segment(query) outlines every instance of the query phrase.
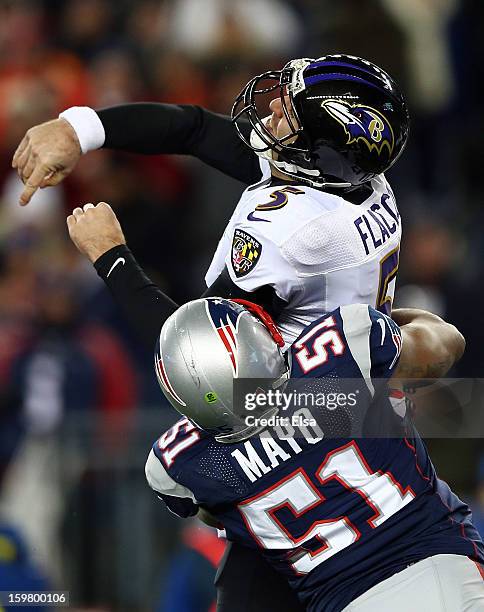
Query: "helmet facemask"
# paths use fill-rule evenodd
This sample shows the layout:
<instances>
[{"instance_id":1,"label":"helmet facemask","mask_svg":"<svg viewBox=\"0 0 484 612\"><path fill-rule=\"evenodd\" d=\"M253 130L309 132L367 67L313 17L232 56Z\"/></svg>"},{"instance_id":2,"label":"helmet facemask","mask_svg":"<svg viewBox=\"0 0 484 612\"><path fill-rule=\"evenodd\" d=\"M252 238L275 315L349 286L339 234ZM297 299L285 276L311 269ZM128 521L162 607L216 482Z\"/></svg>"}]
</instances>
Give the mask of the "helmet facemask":
<instances>
[{"instance_id":1,"label":"helmet facemask","mask_svg":"<svg viewBox=\"0 0 484 612\"><path fill-rule=\"evenodd\" d=\"M282 70L266 72L255 77L249 81L237 97L232 108L232 120L242 141L258 155L267 160L278 170L292 179L318 187L326 186L346 188L351 187L350 183L328 181L315 166L312 158L310 138L304 130L302 119L298 114L297 105L294 97L297 92L297 73L312 61L311 60L293 60L287 63ZM267 126L268 117L264 113L262 100L273 92L280 97L281 107L290 130L288 134L279 138ZM242 119L247 119L253 129L248 140L239 125Z\"/></svg>"}]
</instances>

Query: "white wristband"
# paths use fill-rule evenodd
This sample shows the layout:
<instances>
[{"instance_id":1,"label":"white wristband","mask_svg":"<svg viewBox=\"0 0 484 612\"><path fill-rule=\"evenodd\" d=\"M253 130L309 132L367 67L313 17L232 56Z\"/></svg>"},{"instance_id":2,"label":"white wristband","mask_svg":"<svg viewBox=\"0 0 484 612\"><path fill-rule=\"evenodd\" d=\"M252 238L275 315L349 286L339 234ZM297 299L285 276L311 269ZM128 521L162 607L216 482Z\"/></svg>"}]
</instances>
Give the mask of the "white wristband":
<instances>
[{"instance_id":1,"label":"white wristband","mask_svg":"<svg viewBox=\"0 0 484 612\"><path fill-rule=\"evenodd\" d=\"M84 154L92 150L98 149L105 143L105 131L101 121L95 111L89 107L71 107L59 114L59 118L65 119L72 127L76 133L79 141L82 153Z\"/></svg>"}]
</instances>

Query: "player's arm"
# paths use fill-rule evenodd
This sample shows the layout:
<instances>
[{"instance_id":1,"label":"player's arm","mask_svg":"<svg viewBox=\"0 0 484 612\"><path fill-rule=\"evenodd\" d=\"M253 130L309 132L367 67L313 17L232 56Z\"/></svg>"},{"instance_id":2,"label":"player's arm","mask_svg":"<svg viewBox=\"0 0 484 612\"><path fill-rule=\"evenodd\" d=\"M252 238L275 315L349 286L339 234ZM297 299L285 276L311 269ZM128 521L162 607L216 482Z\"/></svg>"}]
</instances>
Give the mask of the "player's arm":
<instances>
[{"instance_id":1,"label":"player's arm","mask_svg":"<svg viewBox=\"0 0 484 612\"><path fill-rule=\"evenodd\" d=\"M147 481L149 485L157 495L165 504L171 512L182 518L186 518L194 516L209 526L219 529L223 529L223 525L207 510L199 505L192 491L174 480L162 464L156 442L149 454L145 467L145 473Z\"/></svg>"},{"instance_id":2,"label":"player's arm","mask_svg":"<svg viewBox=\"0 0 484 612\"><path fill-rule=\"evenodd\" d=\"M402 347L398 364L393 375L392 379L438 378L444 376L461 357L465 348L465 339L455 326L446 322L438 316L427 311L416 309L397 309L392 311L392 319L399 325L402 336Z\"/></svg>"},{"instance_id":3,"label":"player's arm","mask_svg":"<svg viewBox=\"0 0 484 612\"><path fill-rule=\"evenodd\" d=\"M356 304L343 306L339 309L343 324L343 329L348 346L364 378L369 381L373 390L384 381L391 379L393 386L399 386L413 379L425 379L443 377L462 355L465 347L465 340L457 329L436 315L422 310L412 309L399 309L392 311L392 318L367 305Z\"/></svg>"},{"instance_id":4,"label":"player's arm","mask_svg":"<svg viewBox=\"0 0 484 612\"><path fill-rule=\"evenodd\" d=\"M139 103L106 108L96 111L105 132L104 148L147 154L185 154L194 156L211 166L247 184L255 183L261 176L259 158L239 138L230 117L211 112L198 106ZM246 121L241 127L248 137L251 127Z\"/></svg>"},{"instance_id":5,"label":"player's arm","mask_svg":"<svg viewBox=\"0 0 484 612\"><path fill-rule=\"evenodd\" d=\"M93 263L98 273L110 290L115 300L119 304L138 336L152 350L156 339L165 320L177 309L178 305L160 290L147 276L137 262L127 245L119 222L110 206L104 202L95 206L88 204L82 209L77 207L67 219L68 230L72 240L80 252Z\"/></svg>"},{"instance_id":6,"label":"player's arm","mask_svg":"<svg viewBox=\"0 0 484 612\"><path fill-rule=\"evenodd\" d=\"M149 454L145 467L145 473L147 481L149 485L157 495L166 505L171 512L182 518L186 518L197 515L199 510L199 506L192 491L174 480L163 466L157 453L156 442Z\"/></svg>"},{"instance_id":7,"label":"player's arm","mask_svg":"<svg viewBox=\"0 0 484 612\"><path fill-rule=\"evenodd\" d=\"M82 154L102 147L129 152L148 154L185 154L192 155L226 174L247 184L260 180L261 172L258 157L240 140L229 117L216 114L196 106L139 103L117 106L96 111L87 107L73 107L61 113L60 118L30 128L20 143L13 157L12 164L25 184L19 203L27 204L37 189L58 184L73 170ZM242 129L251 132L248 123Z\"/></svg>"}]
</instances>

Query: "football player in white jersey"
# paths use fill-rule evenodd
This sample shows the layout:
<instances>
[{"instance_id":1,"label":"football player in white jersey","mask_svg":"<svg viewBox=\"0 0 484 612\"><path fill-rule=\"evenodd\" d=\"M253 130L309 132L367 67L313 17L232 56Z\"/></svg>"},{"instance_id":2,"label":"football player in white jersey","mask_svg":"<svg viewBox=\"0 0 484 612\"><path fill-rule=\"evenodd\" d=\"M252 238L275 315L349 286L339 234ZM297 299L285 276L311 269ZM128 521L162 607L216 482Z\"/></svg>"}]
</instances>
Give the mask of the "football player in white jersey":
<instances>
[{"instance_id":1,"label":"football player in white jersey","mask_svg":"<svg viewBox=\"0 0 484 612\"><path fill-rule=\"evenodd\" d=\"M13 163L26 184L22 201L27 202L37 187L57 183L72 170L81 153L101 146L148 153L159 152L191 153L241 180L256 183L245 190L220 242L206 278L210 294L244 297L244 293L267 308L275 317L288 344L314 317L341 304L364 302L388 313L393 295L401 231L400 218L393 193L382 173L394 163L407 143L409 117L404 99L393 79L374 64L352 56L332 55L313 60L303 59L290 61L282 70L265 73L250 80L237 99L232 112L233 124L198 108L161 105L126 105L96 112L87 108L71 108L61 114L61 119L30 129L15 153ZM258 97L272 92L277 96L270 103L271 116L263 118L258 108ZM260 165L254 162L254 152L260 157ZM237 140L237 132L246 145Z\"/></svg>"},{"instance_id":2,"label":"football player in white jersey","mask_svg":"<svg viewBox=\"0 0 484 612\"><path fill-rule=\"evenodd\" d=\"M196 107L155 104L133 104L97 111L87 108L70 108L57 120L29 129L12 160L26 186L20 200L25 205L37 188L59 183L74 168L81 154L103 146L132 152L190 154L248 184L220 242L206 278L209 287L205 295L247 298L260 304L275 317L288 346L313 319L343 304L366 303L389 313L398 263L401 223L394 196L383 174L398 158L407 141L409 120L405 101L397 85L387 73L366 60L344 55L328 55L316 60L306 59L292 60L281 70L264 73L249 81L235 102L231 121ZM275 96L269 107L273 114L266 118L257 101L273 91Z\"/></svg>"},{"instance_id":3,"label":"football player in white jersey","mask_svg":"<svg viewBox=\"0 0 484 612\"><path fill-rule=\"evenodd\" d=\"M286 342L292 342L304 327L322 312L328 312L338 305L365 302L389 314L398 264L401 224L393 192L382 173L395 162L405 145L408 133L408 114L403 97L391 77L370 62L349 56L328 56L317 60L302 59L289 62L283 70L260 75L248 83L235 102L232 115L241 137L268 165L263 181L245 190L220 242L206 277L207 285L216 284L220 274L228 273L230 280L250 294L270 285L273 291L272 302L263 304L274 314ZM280 95L269 104L273 115L264 119L258 109L258 98L273 90ZM239 121L246 117L253 128L247 140Z\"/></svg>"}]
</instances>

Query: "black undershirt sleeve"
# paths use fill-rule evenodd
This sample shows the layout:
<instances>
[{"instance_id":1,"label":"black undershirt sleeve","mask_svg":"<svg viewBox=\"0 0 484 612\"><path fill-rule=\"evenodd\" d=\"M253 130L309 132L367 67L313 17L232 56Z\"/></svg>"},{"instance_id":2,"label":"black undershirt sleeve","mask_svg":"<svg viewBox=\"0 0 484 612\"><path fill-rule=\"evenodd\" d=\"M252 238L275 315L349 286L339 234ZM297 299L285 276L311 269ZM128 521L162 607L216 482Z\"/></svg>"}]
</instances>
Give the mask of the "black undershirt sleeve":
<instances>
[{"instance_id":1,"label":"black undershirt sleeve","mask_svg":"<svg viewBox=\"0 0 484 612\"><path fill-rule=\"evenodd\" d=\"M166 295L152 282L139 265L127 245L120 245L112 248L100 257L94 264L96 271L109 288L116 302L122 309L125 315L140 339L152 350L163 324L170 315L177 310L178 305Z\"/></svg>"},{"instance_id":2,"label":"black undershirt sleeve","mask_svg":"<svg viewBox=\"0 0 484 612\"><path fill-rule=\"evenodd\" d=\"M105 130L105 148L145 154L185 154L194 156L227 175L248 184L256 183L262 176L258 156L243 143L238 136L230 117L216 114L197 106L154 103L137 103L117 106L96 110ZM251 132L249 122L240 124L247 135Z\"/></svg>"}]
</instances>

